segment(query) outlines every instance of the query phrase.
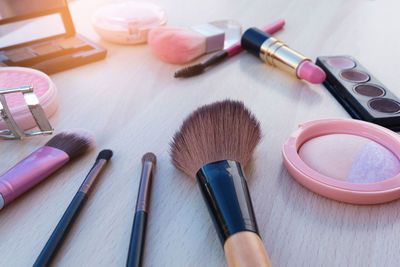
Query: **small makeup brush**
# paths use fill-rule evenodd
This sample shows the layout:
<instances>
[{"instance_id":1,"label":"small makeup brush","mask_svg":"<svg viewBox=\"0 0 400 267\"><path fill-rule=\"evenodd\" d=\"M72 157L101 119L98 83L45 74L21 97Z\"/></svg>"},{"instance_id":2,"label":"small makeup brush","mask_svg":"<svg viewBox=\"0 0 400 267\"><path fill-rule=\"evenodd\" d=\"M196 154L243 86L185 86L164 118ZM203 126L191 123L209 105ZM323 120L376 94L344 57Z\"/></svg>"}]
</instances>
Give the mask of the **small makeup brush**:
<instances>
[{"instance_id":1,"label":"small makeup brush","mask_svg":"<svg viewBox=\"0 0 400 267\"><path fill-rule=\"evenodd\" d=\"M139 188L136 205L134 220L131 235L131 237L126 267L138 267L142 266L142 261L144 248L144 244L146 235L147 219L149 211L150 203L150 198L151 194L152 184L156 162L156 156L150 152L145 154L142 158L142 169Z\"/></svg>"},{"instance_id":2,"label":"small makeup brush","mask_svg":"<svg viewBox=\"0 0 400 267\"><path fill-rule=\"evenodd\" d=\"M56 135L46 143L43 147L39 148L2 175L0 177L0 210L5 206L56 171L71 160L85 153L88 149L94 145L94 138L91 133L81 130L76 131L68 131L62 132Z\"/></svg>"},{"instance_id":3,"label":"small makeup brush","mask_svg":"<svg viewBox=\"0 0 400 267\"><path fill-rule=\"evenodd\" d=\"M41 267L50 266L51 262L54 258L58 250L61 246L73 224L87 200L102 170L103 170L114 153L110 150L102 150L98 155L94 164L69 205L43 249L33 266L34 267Z\"/></svg>"},{"instance_id":4,"label":"small makeup brush","mask_svg":"<svg viewBox=\"0 0 400 267\"><path fill-rule=\"evenodd\" d=\"M229 267L251 267L255 266L260 267L270 266L269 260L258 232L258 228L242 166L248 162L254 150L261 138L261 132L259 123L242 102L226 100L201 107L192 113L183 123L180 129L174 136L171 145L171 155L173 163L177 168L196 179L224 249Z\"/></svg>"},{"instance_id":5,"label":"small makeup brush","mask_svg":"<svg viewBox=\"0 0 400 267\"><path fill-rule=\"evenodd\" d=\"M186 63L204 54L222 49L224 45L225 34L223 30L211 24L204 24L186 28L159 27L151 30L148 35L148 44L152 52L157 56L164 61L175 64L181 64Z\"/></svg>"},{"instance_id":6,"label":"small makeup brush","mask_svg":"<svg viewBox=\"0 0 400 267\"><path fill-rule=\"evenodd\" d=\"M216 65L223 61L227 58L229 58L243 51L240 41L224 50L218 52L207 60L205 62L186 67L177 71L174 76L176 78L186 78L198 75L204 72L206 68ZM263 28L262 30L267 33L272 34L282 29L285 24L285 19L280 19Z\"/></svg>"}]
</instances>

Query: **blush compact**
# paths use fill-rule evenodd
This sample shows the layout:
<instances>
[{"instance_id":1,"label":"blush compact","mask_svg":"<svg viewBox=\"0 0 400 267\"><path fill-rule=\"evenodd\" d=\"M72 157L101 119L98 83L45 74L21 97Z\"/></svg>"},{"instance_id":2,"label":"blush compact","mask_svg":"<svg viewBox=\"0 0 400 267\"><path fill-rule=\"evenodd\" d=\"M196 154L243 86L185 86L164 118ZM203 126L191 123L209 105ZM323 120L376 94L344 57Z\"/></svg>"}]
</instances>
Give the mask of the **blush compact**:
<instances>
[{"instance_id":1,"label":"blush compact","mask_svg":"<svg viewBox=\"0 0 400 267\"><path fill-rule=\"evenodd\" d=\"M400 100L380 82L356 60L349 56L333 56L329 57L318 57L316 63L319 66L324 70L327 76L323 84L353 118L368 121L386 127L395 131L400 131Z\"/></svg>"},{"instance_id":2,"label":"blush compact","mask_svg":"<svg viewBox=\"0 0 400 267\"><path fill-rule=\"evenodd\" d=\"M329 198L344 202L358 204L376 204L391 201L400 197L400 136L394 132L390 130L375 124L359 120L336 118L338 119L324 119L312 121L301 124L297 130L293 132L282 148L284 162L291 176L308 189Z\"/></svg>"}]
</instances>

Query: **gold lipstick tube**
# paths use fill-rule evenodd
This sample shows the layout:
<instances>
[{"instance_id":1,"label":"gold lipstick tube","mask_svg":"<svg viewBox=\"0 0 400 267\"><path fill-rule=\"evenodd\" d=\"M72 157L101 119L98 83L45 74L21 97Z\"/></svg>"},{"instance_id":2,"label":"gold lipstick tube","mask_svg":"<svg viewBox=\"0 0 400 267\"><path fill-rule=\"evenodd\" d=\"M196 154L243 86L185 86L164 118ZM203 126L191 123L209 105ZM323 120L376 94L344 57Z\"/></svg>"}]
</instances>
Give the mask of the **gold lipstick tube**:
<instances>
[{"instance_id":1,"label":"gold lipstick tube","mask_svg":"<svg viewBox=\"0 0 400 267\"><path fill-rule=\"evenodd\" d=\"M306 57L294 50L289 47L281 41L273 37L270 37L262 43L260 48L259 57L265 62L293 74L299 78L297 73L297 69L303 61L310 60L310 59Z\"/></svg>"}]
</instances>

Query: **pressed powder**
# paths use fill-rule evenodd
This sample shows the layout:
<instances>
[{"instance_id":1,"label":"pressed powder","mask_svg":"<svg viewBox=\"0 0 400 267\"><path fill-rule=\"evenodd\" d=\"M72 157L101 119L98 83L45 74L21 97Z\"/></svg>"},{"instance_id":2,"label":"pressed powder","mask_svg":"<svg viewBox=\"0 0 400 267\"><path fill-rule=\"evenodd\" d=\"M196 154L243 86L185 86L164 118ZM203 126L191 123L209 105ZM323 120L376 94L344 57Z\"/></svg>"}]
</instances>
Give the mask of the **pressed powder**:
<instances>
[{"instance_id":1,"label":"pressed powder","mask_svg":"<svg viewBox=\"0 0 400 267\"><path fill-rule=\"evenodd\" d=\"M299 150L299 156L309 166L322 174L332 178L353 183L373 183L382 181L391 178L400 173L400 161L393 153L381 145L369 139L355 135L343 134L332 134L317 137L310 140L303 144Z\"/></svg>"},{"instance_id":2,"label":"pressed powder","mask_svg":"<svg viewBox=\"0 0 400 267\"><path fill-rule=\"evenodd\" d=\"M326 197L340 201L358 204L374 204L386 202L400 198L400 136L396 133L379 125L359 120L339 119L324 119L307 122L300 125L290 136L282 148L283 160L291 176L301 184L311 190Z\"/></svg>"}]
</instances>

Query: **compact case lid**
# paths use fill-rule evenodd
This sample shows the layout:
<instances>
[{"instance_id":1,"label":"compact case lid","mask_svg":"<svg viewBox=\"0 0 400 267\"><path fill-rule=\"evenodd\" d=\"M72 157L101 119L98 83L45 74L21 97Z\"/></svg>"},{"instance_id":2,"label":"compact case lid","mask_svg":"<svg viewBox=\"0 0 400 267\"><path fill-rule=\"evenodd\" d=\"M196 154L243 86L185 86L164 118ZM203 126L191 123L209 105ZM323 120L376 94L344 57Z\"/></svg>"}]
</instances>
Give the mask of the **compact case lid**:
<instances>
[{"instance_id":1,"label":"compact case lid","mask_svg":"<svg viewBox=\"0 0 400 267\"><path fill-rule=\"evenodd\" d=\"M378 144L387 150L393 153L393 158L400 159L400 139L399 135L392 131L378 125L363 121L348 119L322 119L304 123L292 134L282 148L284 162L290 174L301 184L311 190L326 197L345 202L359 204L374 204L386 202L400 198L400 173L378 182L356 183L336 179L322 173L309 166L299 155L299 151L302 145L315 138L331 135L352 135L367 139Z\"/></svg>"},{"instance_id":2,"label":"compact case lid","mask_svg":"<svg viewBox=\"0 0 400 267\"><path fill-rule=\"evenodd\" d=\"M48 75L40 71L34 69L21 67L0 67L0 89L7 89L27 85L32 85L35 94L39 100L39 102L48 118L54 114L58 108L57 93L56 87ZM37 126L32 115L26 104L24 98L21 93L12 93L5 96L7 104L12 114L20 129L26 130ZM4 120L0 118L0 131L8 128Z\"/></svg>"},{"instance_id":3,"label":"compact case lid","mask_svg":"<svg viewBox=\"0 0 400 267\"><path fill-rule=\"evenodd\" d=\"M92 23L97 33L105 39L114 42L124 44L137 44L146 42L148 33L153 28L158 27L166 24L167 20L165 11L162 8L155 4L147 2L135 1L128 1L126 2L105 5L97 10L96 10L92 17Z\"/></svg>"}]
</instances>

